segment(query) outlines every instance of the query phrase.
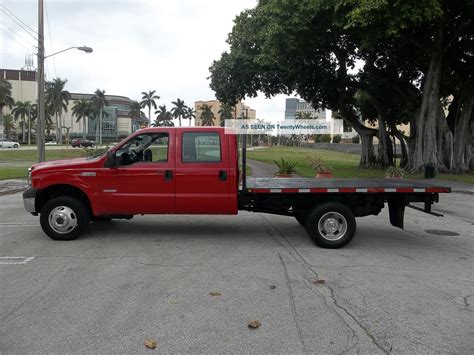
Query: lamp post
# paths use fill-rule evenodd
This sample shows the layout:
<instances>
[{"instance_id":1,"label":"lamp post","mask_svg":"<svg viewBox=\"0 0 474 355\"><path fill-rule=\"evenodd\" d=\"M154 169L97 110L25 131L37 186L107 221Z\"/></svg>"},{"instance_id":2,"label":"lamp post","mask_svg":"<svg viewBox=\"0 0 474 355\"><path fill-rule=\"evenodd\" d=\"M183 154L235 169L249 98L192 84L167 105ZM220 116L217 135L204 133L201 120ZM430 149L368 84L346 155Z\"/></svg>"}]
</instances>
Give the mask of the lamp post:
<instances>
[{"instance_id":1,"label":"lamp post","mask_svg":"<svg viewBox=\"0 0 474 355\"><path fill-rule=\"evenodd\" d=\"M37 148L38 162L45 162L45 136L44 132L45 128L45 109L44 82L45 84L44 75L44 63L45 59L60 53L73 49L77 49L86 53L90 53L94 50L88 46L75 47L71 47L49 55L47 56L44 55L44 0L38 0L38 52L37 56L38 66L38 76L37 81L38 85L38 107L37 139Z\"/></svg>"}]
</instances>

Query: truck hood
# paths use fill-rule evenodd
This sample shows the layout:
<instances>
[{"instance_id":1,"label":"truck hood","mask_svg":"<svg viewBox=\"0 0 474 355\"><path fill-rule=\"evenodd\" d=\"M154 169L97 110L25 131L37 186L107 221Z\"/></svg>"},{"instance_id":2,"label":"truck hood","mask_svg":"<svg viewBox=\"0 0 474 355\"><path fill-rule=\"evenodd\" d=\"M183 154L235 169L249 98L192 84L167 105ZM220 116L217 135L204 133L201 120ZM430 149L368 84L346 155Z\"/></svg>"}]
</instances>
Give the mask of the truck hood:
<instances>
[{"instance_id":1,"label":"truck hood","mask_svg":"<svg viewBox=\"0 0 474 355\"><path fill-rule=\"evenodd\" d=\"M71 169L90 168L94 168L98 166L98 162L102 159L102 156L94 158L78 158L58 160L49 161L35 164L31 167L33 171L37 171L41 170L42 171L52 169L56 170L59 169Z\"/></svg>"}]
</instances>

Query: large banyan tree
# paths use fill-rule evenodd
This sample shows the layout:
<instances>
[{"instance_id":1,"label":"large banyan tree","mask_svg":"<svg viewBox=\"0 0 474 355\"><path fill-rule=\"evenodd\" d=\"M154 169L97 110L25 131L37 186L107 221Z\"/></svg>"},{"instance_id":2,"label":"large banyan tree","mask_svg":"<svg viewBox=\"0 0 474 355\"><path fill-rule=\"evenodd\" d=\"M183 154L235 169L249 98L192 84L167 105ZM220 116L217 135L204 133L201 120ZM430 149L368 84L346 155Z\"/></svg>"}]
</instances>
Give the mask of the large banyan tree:
<instances>
[{"instance_id":1,"label":"large banyan tree","mask_svg":"<svg viewBox=\"0 0 474 355\"><path fill-rule=\"evenodd\" d=\"M453 1L431 0L410 1L334 0L261 0L255 8L244 11L235 19L235 24L228 38L230 49L211 65L211 86L219 100L231 104L245 97L254 97L260 92L270 97L280 93L289 94L296 93L317 108L328 108L352 126L360 135L363 150L360 167L385 166L393 164L393 152L389 136L395 136L400 142L402 149L402 165L412 171L421 171L426 164L435 164L439 171L465 171L473 168L472 148L474 133L473 113L474 97L474 0ZM399 123L410 123L410 132L402 132L397 129ZM378 121L376 129L363 124L367 120ZM375 153L372 141L376 135L380 144Z\"/></svg>"}]
</instances>

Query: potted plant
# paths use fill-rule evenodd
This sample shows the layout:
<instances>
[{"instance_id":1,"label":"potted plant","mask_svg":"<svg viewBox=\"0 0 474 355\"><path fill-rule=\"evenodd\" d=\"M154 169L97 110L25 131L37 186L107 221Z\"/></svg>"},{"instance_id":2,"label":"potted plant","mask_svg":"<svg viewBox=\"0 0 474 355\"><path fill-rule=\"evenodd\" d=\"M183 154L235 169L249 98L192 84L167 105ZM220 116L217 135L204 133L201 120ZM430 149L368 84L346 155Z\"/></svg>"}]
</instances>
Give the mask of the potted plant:
<instances>
[{"instance_id":1,"label":"potted plant","mask_svg":"<svg viewBox=\"0 0 474 355\"><path fill-rule=\"evenodd\" d=\"M316 178L333 178L332 170L328 165L327 167L321 158L322 157L316 156L312 156L314 157L308 157L308 160L310 165L315 172L316 174Z\"/></svg>"},{"instance_id":2,"label":"potted plant","mask_svg":"<svg viewBox=\"0 0 474 355\"><path fill-rule=\"evenodd\" d=\"M405 173L403 169L394 166L390 166L385 172L385 178L390 178L403 179L404 173Z\"/></svg>"},{"instance_id":3,"label":"potted plant","mask_svg":"<svg viewBox=\"0 0 474 355\"><path fill-rule=\"evenodd\" d=\"M278 168L278 172L273 176L278 177L292 177L295 172L296 174L296 168L299 162L295 161L288 161L282 158L281 157L280 161L274 160L274 162L277 166Z\"/></svg>"}]
</instances>

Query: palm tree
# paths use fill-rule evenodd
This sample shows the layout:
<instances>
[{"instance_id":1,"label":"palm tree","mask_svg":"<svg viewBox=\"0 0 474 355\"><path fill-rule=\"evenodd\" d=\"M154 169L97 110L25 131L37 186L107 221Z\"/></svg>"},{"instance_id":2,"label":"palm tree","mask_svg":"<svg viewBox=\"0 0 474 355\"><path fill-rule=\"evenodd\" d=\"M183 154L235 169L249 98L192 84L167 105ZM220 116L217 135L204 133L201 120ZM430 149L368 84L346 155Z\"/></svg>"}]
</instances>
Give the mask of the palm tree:
<instances>
[{"instance_id":1,"label":"palm tree","mask_svg":"<svg viewBox=\"0 0 474 355\"><path fill-rule=\"evenodd\" d=\"M204 126L213 126L215 117L213 112L212 111L212 105L203 104L200 108L201 111L200 115L201 125Z\"/></svg>"},{"instance_id":2,"label":"palm tree","mask_svg":"<svg viewBox=\"0 0 474 355\"><path fill-rule=\"evenodd\" d=\"M169 127L173 127L174 125L173 121L172 120L173 116L171 112L167 110L166 105L158 106L158 110L155 111L155 114L157 114L157 116L152 126L157 127L162 127L164 126Z\"/></svg>"},{"instance_id":3,"label":"palm tree","mask_svg":"<svg viewBox=\"0 0 474 355\"><path fill-rule=\"evenodd\" d=\"M174 117L179 119L179 125L181 128L181 118L185 115L187 110L187 106L185 105L184 100L182 100L178 98L177 100L172 102L172 103L174 106L171 110L172 113Z\"/></svg>"},{"instance_id":4,"label":"palm tree","mask_svg":"<svg viewBox=\"0 0 474 355\"><path fill-rule=\"evenodd\" d=\"M92 116L93 112L93 109L90 101L84 98L79 99L81 100L75 102L74 106L72 108L72 112L73 114L76 118L76 122L80 122L82 119L83 123L83 137L85 140L87 132L86 123L86 119Z\"/></svg>"},{"instance_id":5,"label":"palm tree","mask_svg":"<svg viewBox=\"0 0 474 355\"><path fill-rule=\"evenodd\" d=\"M32 127L35 127L34 123L37 117L37 103L35 103L30 106L28 125L28 145L31 145L31 135ZM36 127L34 130L36 131Z\"/></svg>"},{"instance_id":6,"label":"palm tree","mask_svg":"<svg viewBox=\"0 0 474 355\"><path fill-rule=\"evenodd\" d=\"M103 90L97 89L94 94L92 98L93 108L96 113L96 117L98 112L98 120L99 118L98 126L96 126L96 143L97 141L96 148L97 146L102 144L102 133L103 117L104 113L103 111L104 107L110 106L109 105L109 103L106 98L105 94L105 90Z\"/></svg>"},{"instance_id":7,"label":"palm tree","mask_svg":"<svg viewBox=\"0 0 474 355\"><path fill-rule=\"evenodd\" d=\"M60 78L56 78L51 81L46 82L46 103L49 108L52 115L55 115L56 119L55 124L57 134L56 135L56 139L58 143L62 143L62 129L61 116L63 111L67 113L67 106L69 102L71 96L69 92L63 89L68 80L63 80Z\"/></svg>"},{"instance_id":8,"label":"palm tree","mask_svg":"<svg viewBox=\"0 0 474 355\"><path fill-rule=\"evenodd\" d=\"M148 107L149 115L147 120L151 120L151 108L157 109L157 106L155 100L159 100L161 96L155 95L156 91L157 90L149 90L147 94L147 92L142 92L142 101L140 101L140 104L142 108Z\"/></svg>"},{"instance_id":9,"label":"palm tree","mask_svg":"<svg viewBox=\"0 0 474 355\"><path fill-rule=\"evenodd\" d=\"M27 124L26 119L28 116L28 121L30 121L29 116L30 118L31 112L31 103L28 101L25 102L17 101L14 108L13 107L12 113L15 119L16 120L20 119L20 124L22 128L22 142L25 142L25 134L26 132L25 127Z\"/></svg>"},{"instance_id":10,"label":"palm tree","mask_svg":"<svg viewBox=\"0 0 474 355\"><path fill-rule=\"evenodd\" d=\"M50 111L49 112L48 107L46 107L45 114L45 123L46 137L47 135L48 139L51 139L51 131L55 129L55 127L52 119L52 115Z\"/></svg>"},{"instance_id":11,"label":"palm tree","mask_svg":"<svg viewBox=\"0 0 474 355\"><path fill-rule=\"evenodd\" d=\"M230 105L224 104L224 106L223 104L218 112L220 116L220 126L223 127L225 126L225 120L228 119L232 119L232 108Z\"/></svg>"},{"instance_id":12,"label":"palm tree","mask_svg":"<svg viewBox=\"0 0 474 355\"><path fill-rule=\"evenodd\" d=\"M141 110L142 107L140 103L136 101L135 101L130 105L130 109L129 114L132 119L135 118L143 118L144 114Z\"/></svg>"},{"instance_id":13,"label":"palm tree","mask_svg":"<svg viewBox=\"0 0 474 355\"><path fill-rule=\"evenodd\" d=\"M193 117L195 120L196 116L196 112L192 107L188 107L185 114L184 118L189 119L189 126L191 126L191 124Z\"/></svg>"},{"instance_id":14,"label":"palm tree","mask_svg":"<svg viewBox=\"0 0 474 355\"><path fill-rule=\"evenodd\" d=\"M5 135L7 138L11 135L11 130L12 132L15 128L14 121L14 117L10 114L6 114L3 118L3 124Z\"/></svg>"},{"instance_id":15,"label":"palm tree","mask_svg":"<svg viewBox=\"0 0 474 355\"><path fill-rule=\"evenodd\" d=\"M14 100L11 93L12 86L8 81L1 79L0 82L0 127L4 127L3 116L3 108L6 106L10 108L14 105Z\"/></svg>"}]
</instances>

